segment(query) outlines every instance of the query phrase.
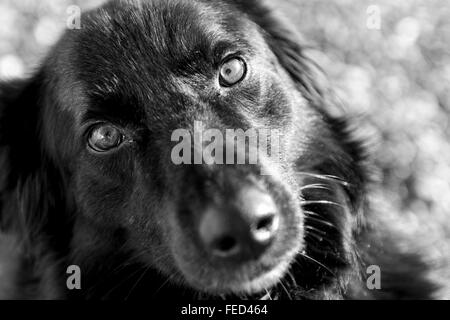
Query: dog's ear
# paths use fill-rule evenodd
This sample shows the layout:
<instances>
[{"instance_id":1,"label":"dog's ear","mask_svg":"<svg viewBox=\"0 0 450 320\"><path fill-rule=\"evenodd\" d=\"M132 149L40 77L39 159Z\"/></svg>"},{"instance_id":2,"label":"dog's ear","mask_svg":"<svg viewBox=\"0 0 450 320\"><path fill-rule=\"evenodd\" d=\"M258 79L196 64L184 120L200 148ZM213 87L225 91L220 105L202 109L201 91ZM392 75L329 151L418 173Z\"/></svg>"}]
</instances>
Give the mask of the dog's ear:
<instances>
[{"instance_id":1,"label":"dog's ear","mask_svg":"<svg viewBox=\"0 0 450 320\"><path fill-rule=\"evenodd\" d=\"M279 12L270 6L269 1L257 0L230 0L239 10L243 12L262 29L267 42L282 66L298 86L303 95L312 103L316 104L323 99L323 85L318 83L320 72L320 68L311 60L304 53L306 47L298 33Z\"/></svg>"},{"instance_id":2,"label":"dog's ear","mask_svg":"<svg viewBox=\"0 0 450 320\"><path fill-rule=\"evenodd\" d=\"M39 137L39 121L40 109L39 104L42 80L41 82L41 76L37 75L29 79L23 80L16 80L5 82L0 82L0 145L3 151L2 154L9 159L10 165L18 169L23 173L32 171L38 163L37 158L40 152ZM19 178L19 175L14 178Z\"/></svg>"},{"instance_id":3,"label":"dog's ear","mask_svg":"<svg viewBox=\"0 0 450 320\"><path fill-rule=\"evenodd\" d=\"M29 79L0 83L0 229L16 232L22 240L25 245L38 241L50 241L48 245L57 247L66 245L70 234L65 228L68 221L67 217L73 208L68 206L67 195L67 186L60 168L47 152L44 143L44 124L45 118L44 103L52 103L51 97L46 97L45 89L47 82L42 71ZM56 235L60 236L57 243L51 242ZM47 237L41 240L42 235Z\"/></svg>"},{"instance_id":4,"label":"dog's ear","mask_svg":"<svg viewBox=\"0 0 450 320\"><path fill-rule=\"evenodd\" d=\"M0 82L0 162L1 166L0 175L0 193L1 197L0 210L0 226L6 227L12 225L16 228L32 223L37 219L42 219L36 215L43 214L38 207L42 205L43 193L47 192L45 185L47 180L44 176L42 151L40 140L40 120L41 114L39 105L42 82L40 74L29 79Z\"/></svg>"}]
</instances>

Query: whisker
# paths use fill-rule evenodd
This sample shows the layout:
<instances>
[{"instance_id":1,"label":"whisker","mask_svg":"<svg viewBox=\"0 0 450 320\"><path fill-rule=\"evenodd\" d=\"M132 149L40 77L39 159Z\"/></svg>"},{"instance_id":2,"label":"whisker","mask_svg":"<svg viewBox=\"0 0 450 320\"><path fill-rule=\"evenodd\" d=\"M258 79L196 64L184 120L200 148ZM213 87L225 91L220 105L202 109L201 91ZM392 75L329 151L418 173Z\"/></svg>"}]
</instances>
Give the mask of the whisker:
<instances>
[{"instance_id":1,"label":"whisker","mask_svg":"<svg viewBox=\"0 0 450 320\"><path fill-rule=\"evenodd\" d=\"M310 185L306 185L300 188L300 191L308 190L312 189L316 189L331 190L330 188L323 184L308 184Z\"/></svg>"},{"instance_id":2,"label":"whisker","mask_svg":"<svg viewBox=\"0 0 450 320\"><path fill-rule=\"evenodd\" d=\"M293 286L297 288L298 286L295 279L294 275L289 271L288 273L287 271L287 274L289 277L293 285Z\"/></svg>"},{"instance_id":3,"label":"whisker","mask_svg":"<svg viewBox=\"0 0 450 320\"><path fill-rule=\"evenodd\" d=\"M312 226L308 225L306 227L305 225L305 230L308 231L312 231L320 234L321 235L326 235L328 234L324 231L318 229Z\"/></svg>"},{"instance_id":4,"label":"whisker","mask_svg":"<svg viewBox=\"0 0 450 320\"><path fill-rule=\"evenodd\" d=\"M306 172L296 172L296 174L301 175L307 176L323 180L330 181L341 184L346 187L352 186L351 185L351 184L343 179L337 176L331 175L325 175L317 174Z\"/></svg>"},{"instance_id":5,"label":"whisker","mask_svg":"<svg viewBox=\"0 0 450 320\"><path fill-rule=\"evenodd\" d=\"M335 225L329 222L322 219L307 215L306 214L305 219L307 219L316 222L329 227L335 229L337 229Z\"/></svg>"},{"instance_id":6,"label":"whisker","mask_svg":"<svg viewBox=\"0 0 450 320\"><path fill-rule=\"evenodd\" d=\"M270 294L270 291L267 289L265 289L266 293L267 293L265 297L264 295L263 299L262 297L261 300L273 300ZM264 298L267 297L266 299Z\"/></svg>"},{"instance_id":7,"label":"whisker","mask_svg":"<svg viewBox=\"0 0 450 320\"><path fill-rule=\"evenodd\" d=\"M281 279L279 283L286 293L289 299L289 300L293 300L289 292L283 283L283 282Z\"/></svg>"},{"instance_id":8,"label":"whisker","mask_svg":"<svg viewBox=\"0 0 450 320\"><path fill-rule=\"evenodd\" d=\"M147 267L142 273L140 277L137 280L130 290L128 294L125 298L124 300L126 301L137 286L139 283L144 277L150 268L151 267Z\"/></svg>"},{"instance_id":9,"label":"whisker","mask_svg":"<svg viewBox=\"0 0 450 320\"><path fill-rule=\"evenodd\" d=\"M305 253L303 252L299 252L299 255L306 258L313 262L317 264L326 270L332 275L335 277L336 277L335 273L330 269L322 263L311 257Z\"/></svg>"},{"instance_id":10,"label":"whisker","mask_svg":"<svg viewBox=\"0 0 450 320\"><path fill-rule=\"evenodd\" d=\"M306 217L311 218L309 217L313 216L321 218L323 217L319 214L313 211L307 210L303 210L303 214L304 213Z\"/></svg>"},{"instance_id":11,"label":"whisker","mask_svg":"<svg viewBox=\"0 0 450 320\"><path fill-rule=\"evenodd\" d=\"M302 205L320 204L321 204L337 206L342 208L346 208L343 205L332 201L324 200L306 200L299 203Z\"/></svg>"},{"instance_id":12,"label":"whisker","mask_svg":"<svg viewBox=\"0 0 450 320\"><path fill-rule=\"evenodd\" d=\"M168 277L167 278L162 284L153 294L154 298L156 295L156 294L162 290L164 286L165 286L174 278L178 275L178 272L176 272L174 273Z\"/></svg>"}]
</instances>

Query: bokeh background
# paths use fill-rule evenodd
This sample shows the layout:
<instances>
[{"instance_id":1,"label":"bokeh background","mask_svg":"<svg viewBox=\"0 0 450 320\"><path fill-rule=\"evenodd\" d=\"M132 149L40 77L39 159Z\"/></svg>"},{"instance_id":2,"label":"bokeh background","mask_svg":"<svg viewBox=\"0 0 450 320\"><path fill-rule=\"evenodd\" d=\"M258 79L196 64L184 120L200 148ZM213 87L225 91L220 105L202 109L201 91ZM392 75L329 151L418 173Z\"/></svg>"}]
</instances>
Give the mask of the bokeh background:
<instances>
[{"instance_id":1,"label":"bokeh background","mask_svg":"<svg viewBox=\"0 0 450 320\"><path fill-rule=\"evenodd\" d=\"M377 130L378 145L375 154L376 161L382 169L379 208L401 232L411 235L427 248L433 248L430 258L442 262L444 257L450 257L450 49L450 2L443 0L372 0L281 0L270 2L280 9L298 28L305 40L313 48L308 52L325 70L340 99L345 102L348 113L364 115ZM0 79L25 76L33 71L47 51L65 29L68 15L67 8L71 5L79 5L83 11L101 4L102 0L0 0ZM442 267L439 277L450 279L450 268Z\"/></svg>"}]
</instances>

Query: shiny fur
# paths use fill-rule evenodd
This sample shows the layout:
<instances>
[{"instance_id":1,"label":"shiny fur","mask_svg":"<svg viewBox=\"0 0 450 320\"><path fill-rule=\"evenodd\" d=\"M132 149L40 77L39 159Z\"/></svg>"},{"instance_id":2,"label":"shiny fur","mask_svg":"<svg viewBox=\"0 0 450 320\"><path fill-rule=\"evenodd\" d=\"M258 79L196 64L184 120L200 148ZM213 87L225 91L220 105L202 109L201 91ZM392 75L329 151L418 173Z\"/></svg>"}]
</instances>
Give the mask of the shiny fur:
<instances>
[{"instance_id":1,"label":"shiny fur","mask_svg":"<svg viewBox=\"0 0 450 320\"><path fill-rule=\"evenodd\" d=\"M316 79L315 66L304 54L302 44L288 24L261 1L251 0L139 1L112 1L82 17L82 30L69 30L52 50L37 73L30 79L0 84L0 139L2 167L0 183L0 224L3 235L0 256L9 283L0 285L0 297L17 298L139 299L170 297L222 298L248 296L255 299L263 296L280 299L431 298L435 286L426 279L427 267L420 256L397 250L397 239L377 222L370 200L372 170L364 142L351 128L351 120L331 115L332 103L325 96L325 89ZM281 209L285 223L279 239L261 260L237 267L223 266L212 261L201 249L194 234L199 212L211 201L233 201L237 189L246 185L256 185L268 191ZM276 128L282 132L284 156L281 164L267 161L257 165L195 166L175 166L170 162L171 132L178 128L192 129L194 120L203 121L210 128ZM107 155L94 155L86 148L86 135L89 125L99 121L114 123L127 133L131 139L117 151ZM239 52L246 57L250 70L246 80L234 88L219 88L215 81L221 57L228 51ZM82 269L82 290L66 289L66 268L74 263ZM366 266L378 264L382 272L382 290L367 290ZM273 174L266 176L258 175L262 165Z\"/></svg>"}]
</instances>

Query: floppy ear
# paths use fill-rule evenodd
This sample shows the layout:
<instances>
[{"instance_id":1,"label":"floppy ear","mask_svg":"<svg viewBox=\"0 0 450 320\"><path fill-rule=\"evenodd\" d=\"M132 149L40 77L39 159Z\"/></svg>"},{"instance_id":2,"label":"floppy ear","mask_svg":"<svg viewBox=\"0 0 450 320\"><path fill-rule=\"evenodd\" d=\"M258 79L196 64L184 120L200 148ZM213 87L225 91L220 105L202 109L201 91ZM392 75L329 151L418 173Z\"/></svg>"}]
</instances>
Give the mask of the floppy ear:
<instances>
[{"instance_id":1,"label":"floppy ear","mask_svg":"<svg viewBox=\"0 0 450 320\"><path fill-rule=\"evenodd\" d=\"M25 80L17 80L0 83L0 159L2 167L0 174L0 193L3 201L2 206L2 215L1 220L3 226L14 217L19 217L19 208L24 203L15 203L11 199L16 198L20 198L21 190L26 190L25 186L29 176L33 175L39 165L38 120L39 115L38 104L39 80L36 78Z\"/></svg>"},{"instance_id":2,"label":"floppy ear","mask_svg":"<svg viewBox=\"0 0 450 320\"><path fill-rule=\"evenodd\" d=\"M320 104L323 99L322 85L318 83L318 72L320 68L304 54L305 47L300 36L290 24L273 8L269 6L268 1L258 0L230 0L239 10L243 12L262 29L267 42L283 67L298 86L304 97L309 100L312 104Z\"/></svg>"},{"instance_id":3,"label":"floppy ear","mask_svg":"<svg viewBox=\"0 0 450 320\"><path fill-rule=\"evenodd\" d=\"M7 229L13 228L27 238L32 239L33 235L53 224L51 215L57 216L57 211L62 211L63 193L62 180L58 170L43 150L42 135L41 131L43 118L42 96L43 88L43 78L40 73L30 79L5 82L0 82L0 162L1 166L0 175L0 228Z\"/></svg>"},{"instance_id":4,"label":"floppy ear","mask_svg":"<svg viewBox=\"0 0 450 320\"><path fill-rule=\"evenodd\" d=\"M10 170L9 174L14 174L13 179L18 179L23 175L32 171L39 163L39 117L40 113L39 102L39 93L41 89L40 76L36 76L31 79L23 80L18 80L0 83L0 143L3 155L9 160Z\"/></svg>"}]
</instances>

